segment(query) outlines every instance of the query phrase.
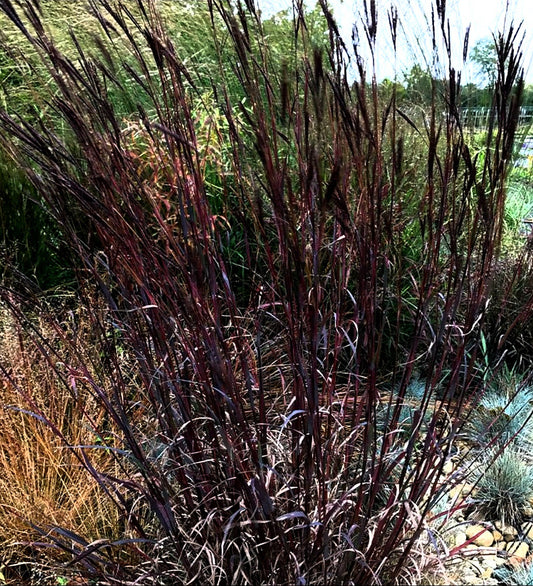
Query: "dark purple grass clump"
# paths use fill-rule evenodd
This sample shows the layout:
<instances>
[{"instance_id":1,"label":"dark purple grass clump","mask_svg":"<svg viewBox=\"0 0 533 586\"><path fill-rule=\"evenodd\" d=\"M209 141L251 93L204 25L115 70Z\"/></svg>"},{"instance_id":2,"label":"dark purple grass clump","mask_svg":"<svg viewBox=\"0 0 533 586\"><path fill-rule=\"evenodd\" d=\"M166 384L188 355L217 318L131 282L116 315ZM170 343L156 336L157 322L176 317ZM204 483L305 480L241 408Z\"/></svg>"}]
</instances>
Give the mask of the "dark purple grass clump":
<instances>
[{"instance_id":1,"label":"dark purple grass clump","mask_svg":"<svg viewBox=\"0 0 533 586\"><path fill-rule=\"evenodd\" d=\"M454 71L434 85L433 99L422 121L398 104L395 89L385 98L356 50L357 79L346 79L347 51L325 2L320 2L325 32L321 45L311 38L301 3L295 3L290 52L277 58L253 3L208 2L213 29L212 104L208 105L196 71L186 66L152 2L90 0L90 8L101 24L101 38L91 49L78 43L76 56L64 55L42 25L39 2L0 0L0 6L46 65L50 79L49 112L38 125L0 115L2 144L24 167L77 262L76 303L85 308L98 358L88 361L79 338L58 327L69 356L68 377L55 364L62 351L43 342L39 346L73 395L90 393L105 415L94 424L100 447L111 434L122 445L109 451L120 472L116 477L97 467L91 446L78 450L79 460L122 514L124 539L95 545L64 529L39 527L43 539L65 553L65 562L104 584L349 584L408 583L424 564L423 534L430 511L443 492L441 472L470 408L469 399L483 382L479 366L481 334L496 358L504 352L502 331L485 331L485 318L500 254L506 174L513 147L523 82L515 30L497 39L498 73L484 158L472 153L459 116L460 76ZM0 290L5 302L29 329L28 305L37 300L16 288ZM125 90L124 77L134 89L139 106L124 117L111 97ZM410 416L408 436L403 432L406 392L419 375L424 383ZM372 46L378 21L375 2L369 4L364 25ZM444 2L437 2L435 35L448 36ZM213 108L211 135L199 126L198 109Z\"/></svg>"}]
</instances>

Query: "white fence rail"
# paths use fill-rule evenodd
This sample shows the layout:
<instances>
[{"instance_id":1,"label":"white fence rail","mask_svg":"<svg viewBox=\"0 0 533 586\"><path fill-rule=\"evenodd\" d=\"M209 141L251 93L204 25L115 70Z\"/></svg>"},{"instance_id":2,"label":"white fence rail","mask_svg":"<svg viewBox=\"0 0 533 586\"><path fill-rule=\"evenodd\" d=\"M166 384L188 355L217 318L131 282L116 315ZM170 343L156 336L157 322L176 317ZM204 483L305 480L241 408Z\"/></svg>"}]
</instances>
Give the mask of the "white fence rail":
<instances>
[{"instance_id":1,"label":"white fence rail","mask_svg":"<svg viewBox=\"0 0 533 586\"><path fill-rule=\"evenodd\" d=\"M480 107L478 108L461 108L461 114L464 125L468 127L481 128L488 127L491 113L491 109L487 107L487 108ZM533 106L524 106L520 108L519 126L533 124Z\"/></svg>"}]
</instances>

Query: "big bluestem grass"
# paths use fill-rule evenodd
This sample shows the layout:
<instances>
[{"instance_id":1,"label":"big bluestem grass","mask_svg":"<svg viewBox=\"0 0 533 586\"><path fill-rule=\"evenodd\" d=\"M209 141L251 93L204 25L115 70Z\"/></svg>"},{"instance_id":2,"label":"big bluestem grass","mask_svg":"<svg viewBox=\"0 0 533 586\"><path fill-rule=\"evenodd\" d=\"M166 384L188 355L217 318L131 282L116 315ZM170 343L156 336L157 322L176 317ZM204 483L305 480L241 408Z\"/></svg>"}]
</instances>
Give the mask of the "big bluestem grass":
<instances>
[{"instance_id":1,"label":"big bluestem grass","mask_svg":"<svg viewBox=\"0 0 533 586\"><path fill-rule=\"evenodd\" d=\"M152 2L89 1L101 28L100 59L78 42L76 58L63 54L42 25L37 2L0 0L0 8L30 43L48 71L54 93L47 101L52 113L36 125L1 114L2 145L23 166L80 262L77 301L88 321L94 353L88 352L76 328L58 327L59 345L40 335L32 315L54 316L29 293L2 288L3 302L36 342L52 373L76 402L95 401L104 416L90 423L98 442L74 449L51 414L42 416L54 434L74 455L124 521L123 538L94 544L79 530L41 527L42 540L73 557L69 563L104 584L249 583L411 583L419 568L426 517L444 490L441 473L478 382L479 342L501 244L507 165L513 146L522 81L515 29L498 38L498 80L485 158L473 157L464 139L459 113L460 77L451 67L446 80L436 85L426 117L416 118L397 107L395 90L382 99L373 71L367 72L354 36L356 80L347 80L345 47L326 4L320 3L328 40L325 47L312 40L301 5L295 2L291 47L279 62L270 48L261 18L252 3L208 2L215 56L211 94L187 67ZM412 416L410 436L400 433L402 408L416 368L424 371L425 387ZM123 75L142 98L136 113L123 119L114 96L125 84ZM447 30L444 2L437 2L433 45ZM375 4L370 3L364 28L373 48L378 20ZM101 446L117 468L112 475L97 459ZM387 426L378 426L377 411L384 404L388 410ZM14 386L17 371L4 364L3 375ZM393 41L398 31L397 13L389 16ZM104 42L121 47L116 54L106 51ZM198 114L207 102L213 117ZM20 396L34 400L31 388Z\"/></svg>"},{"instance_id":2,"label":"big bluestem grass","mask_svg":"<svg viewBox=\"0 0 533 586\"><path fill-rule=\"evenodd\" d=\"M533 269L531 239L527 239L521 249L511 248L509 255L498 260L494 266L494 280L491 292L491 298L486 316L486 330L487 344L483 352L483 361L492 364L498 361L504 351L504 360L519 372L529 372L529 356L533 347L528 309L524 301L531 298L532 288L532 273Z\"/></svg>"}]
</instances>

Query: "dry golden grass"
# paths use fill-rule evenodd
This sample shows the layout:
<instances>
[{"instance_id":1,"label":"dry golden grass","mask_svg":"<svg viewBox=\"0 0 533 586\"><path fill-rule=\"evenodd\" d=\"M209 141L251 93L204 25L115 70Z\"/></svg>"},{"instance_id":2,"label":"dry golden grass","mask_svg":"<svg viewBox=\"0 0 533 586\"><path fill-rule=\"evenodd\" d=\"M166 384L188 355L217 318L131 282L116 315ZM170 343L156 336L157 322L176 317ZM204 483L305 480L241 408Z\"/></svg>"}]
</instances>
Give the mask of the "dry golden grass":
<instances>
[{"instance_id":1,"label":"dry golden grass","mask_svg":"<svg viewBox=\"0 0 533 586\"><path fill-rule=\"evenodd\" d=\"M55 526L74 532L88 540L117 539L121 525L117 510L103 493L96 480L90 476L78 457L82 450L70 448L58 435L58 429L71 446L90 446L99 443L90 426L100 417L92 396L84 394L85 389L77 387L78 397L60 382L35 346L19 332L13 321L5 315L1 316L0 358L6 371L0 379L0 498L0 549L4 554L3 564L15 565L25 561L26 556L35 557L37 550L26 545L39 539L39 534L32 526L51 529ZM98 462L99 468L112 472L114 464L107 449L86 448L85 452ZM57 427L52 429L46 418Z\"/></svg>"}]
</instances>

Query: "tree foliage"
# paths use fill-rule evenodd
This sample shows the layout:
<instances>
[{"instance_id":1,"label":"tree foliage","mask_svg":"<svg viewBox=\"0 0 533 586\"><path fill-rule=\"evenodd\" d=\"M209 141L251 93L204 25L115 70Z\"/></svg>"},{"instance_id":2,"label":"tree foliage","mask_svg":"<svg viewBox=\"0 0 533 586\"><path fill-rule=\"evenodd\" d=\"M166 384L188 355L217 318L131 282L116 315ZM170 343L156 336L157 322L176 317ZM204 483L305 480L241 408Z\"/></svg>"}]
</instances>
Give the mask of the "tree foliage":
<instances>
[{"instance_id":1,"label":"tree foliage","mask_svg":"<svg viewBox=\"0 0 533 586\"><path fill-rule=\"evenodd\" d=\"M472 50L471 56L471 60L477 69L479 83L483 86L481 87L493 86L495 82L497 70L497 55L494 40L490 39L482 39L475 44Z\"/></svg>"}]
</instances>

